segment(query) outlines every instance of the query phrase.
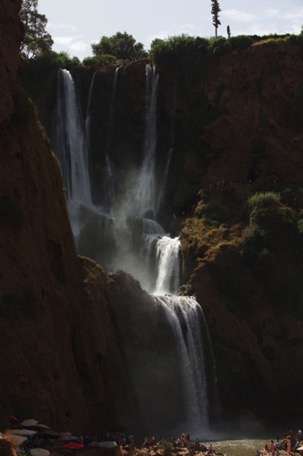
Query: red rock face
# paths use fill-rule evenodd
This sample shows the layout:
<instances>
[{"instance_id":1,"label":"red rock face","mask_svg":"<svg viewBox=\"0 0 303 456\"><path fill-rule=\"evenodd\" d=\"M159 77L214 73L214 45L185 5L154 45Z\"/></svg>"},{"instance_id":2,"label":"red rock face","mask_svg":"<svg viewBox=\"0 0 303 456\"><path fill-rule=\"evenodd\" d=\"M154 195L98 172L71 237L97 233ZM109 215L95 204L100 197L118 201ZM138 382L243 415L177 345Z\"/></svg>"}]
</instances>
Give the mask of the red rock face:
<instances>
[{"instance_id":1,"label":"red rock face","mask_svg":"<svg viewBox=\"0 0 303 456\"><path fill-rule=\"evenodd\" d=\"M68 218L58 163L51 151L36 118L32 104L21 90L17 90L15 81L21 28L18 16L19 1L6 1L1 5L0 30L0 79L1 99L0 116L0 153L1 157L0 186L0 334L1 421L5 424L5 417L12 413L23 417L34 416L40 421L63 430L70 429L81 432L108 430L108 426L120 424L123 428L132 423L132 400L128 385L128 378L107 310L107 302L104 292L106 285L104 272L93 263L78 260Z\"/></svg>"},{"instance_id":2,"label":"red rock face","mask_svg":"<svg viewBox=\"0 0 303 456\"><path fill-rule=\"evenodd\" d=\"M256 44L249 49L222 57L211 66L205 81L204 86L209 102L225 113L207 127L203 135L204 140L211 150L220 149L222 154L219 159L214 159L208 169L207 176L209 180L224 177L229 180L239 180L247 183L247 174L252 167L257 166L258 174L265 177L274 173L283 181L294 181L300 178L302 170L302 163L300 150L303 137L302 133L300 115L300 90L302 90L302 80L303 64L300 46L277 46L271 48ZM257 147L261 142L263 147Z\"/></svg>"}]
</instances>

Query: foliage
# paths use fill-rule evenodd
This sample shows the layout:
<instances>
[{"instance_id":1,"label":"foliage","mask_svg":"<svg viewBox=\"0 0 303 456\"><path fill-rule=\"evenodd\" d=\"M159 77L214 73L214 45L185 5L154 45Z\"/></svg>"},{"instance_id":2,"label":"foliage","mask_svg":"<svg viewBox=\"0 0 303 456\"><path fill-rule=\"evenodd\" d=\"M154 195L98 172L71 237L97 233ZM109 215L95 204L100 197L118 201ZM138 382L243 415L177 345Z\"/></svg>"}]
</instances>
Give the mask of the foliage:
<instances>
[{"instance_id":1,"label":"foliage","mask_svg":"<svg viewBox=\"0 0 303 456\"><path fill-rule=\"evenodd\" d=\"M15 229L21 228L24 222L24 214L16 199L9 195L0 197L0 222L4 223L10 226Z\"/></svg>"},{"instance_id":2,"label":"foliage","mask_svg":"<svg viewBox=\"0 0 303 456\"><path fill-rule=\"evenodd\" d=\"M297 219L296 211L281 202L281 196L274 192L258 192L248 198L247 205L249 212L249 227L244 234L240 246L240 252L245 264L252 266L255 272L263 272L272 266L274 262L274 251L283 244L287 243L287 249L293 252L293 258L300 255L303 246L300 231L301 223Z\"/></svg>"},{"instance_id":3,"label":"foliage","mask_svg":"<svg viewBox=\"0 0 303 456\"><path fill-rule=\"evenodd\" d=\"M151 44L149 56L153 62L157 64L172 63L178 63L196 65L200 63L207 64L211 58L220 55L224 55L230 52L247 48L253 45L275 46L283 43L287 45L303 45L303 35L270 35L266 36L250 35L241 35L228 38L227 39L221 36L213 38L208 38L194 37L183 34L178 36L173 36L166 39L155 39Z\"/></svg>"},{"instance_id":4,"label":"foliage","mask_svg":"<svg viewBox=\"0 0 303 456\"><path fill-rule=\"evenodd\" d=\"M246 35L237 35L239 36L234 36L229 39L230 44L232 49L244 49L249 47L254 43L254 39L252 36Z\"/></svg>"},{"instance_id":5,"label":"foliage","mask_svg":"<svg viewBox=\"0 0 303 456\"><path fill-rule=\"evenodd\" d=\"M279 203L280 201L280 197L277 193L273 192L259 192L254 194L248 198L248 207L252 210L256 209L257 208L269 208Z\"/></svg>"},{"instance_id":6,"label":"foliage","mask_svg":"<svg viewBox=\"0 0 303 456\"><path fill-rule=\"evenodd\" d=\"M167 456L171 454L173 451L173 447L172 443L166 440L162 439L159 443L161 448L163 452L163 456Z\"/></svg>"},{"instance_id":7,"label":"foliage","mask_svg":"<svg viewBox=\"0 0 303 456\"><path fill-rule=\"evenodd\" d=\"M112 55L108 54L104 54L102 55L98 55L84 58L82 63L83 63L84 66L103 66L107 65L111 63L116 63L117 61L116 57Z\"/></svg>"},{"instance_id":8,"label":"foliage","mask_svg":"<svg viewBox=\"0 0 303 456\"><path fill-rule=\"evenodd\" d=\"M98 44L92 44L92 51L95 56L105 55L109 55L114 56L119 59L138 59L146 56L147 55L142 43L136 42L132 35L125 33L117 32L116 34L110 37L102 36Z\"/></svg>"},{"instance_id":9,"label":"foliage","mask_svg":"<svg viewBox=\"0 0 303 456\"><path fill-rule=\"evenodd\" d=\"M53 43L51 36L45 29L48 22L46 16L39 13L37 9L38 5L38 0L23 0L21 5L20 16L24 26L24 38L20 50L22 57L26 59L33 58L42 53L46 53L51 50Z\"/></svg>"},{"instance_id":10,"label":"foliage","mask_svg":"<svg viewBox=\"0 0 303 456\"><path fill-rule=\"evenodd\" d=\"M217 30L219 26L221 23L219 19L219 13L221 10L218 0L211 0L212 8L211 6L212 22L215 28L215 36L217 39Z\"/></svg>"},{"instance_id":11,"label":"foliage","mask_svg":"<svg viewBox=\"0 0 303 456\"><path fill-rule=\"evenodd\" d=\"M51 51L46 54L40 54L36 57L27 61L23 61L18 76L18 82L34 101L44 96L50 92L48 86L52 74L55 76L59 68L64 68L69 69L74 68L80 65L80 60L76 57L71 58L68 54L63 52L58 53Z\"/></svg>"},{"instance_id":12,"label":"foliage","mask_svg":"<svg viewBox=\"0 0 303 456\"><path fill-rule=\"evenodd\" d=\"M226 212L222 207L218 205L213 203L214 204L205 204L200 206L199 210L196 210L195 215L196 216L200 218L203 218L210 221L215 221L219 223L219 224L224 222L225 221L227 217L227 213Z\"/></svg>"}]
</instances>

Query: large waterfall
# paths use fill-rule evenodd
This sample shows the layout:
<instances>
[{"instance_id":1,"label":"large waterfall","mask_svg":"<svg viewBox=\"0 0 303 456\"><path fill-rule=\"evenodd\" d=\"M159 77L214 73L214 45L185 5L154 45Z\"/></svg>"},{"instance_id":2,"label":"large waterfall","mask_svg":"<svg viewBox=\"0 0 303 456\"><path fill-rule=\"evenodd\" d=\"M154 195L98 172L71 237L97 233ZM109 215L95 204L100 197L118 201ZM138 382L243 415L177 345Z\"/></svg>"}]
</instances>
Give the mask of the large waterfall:
<instances>
[{"instance_id":1,"label":"large waterfall","mask_svg":"<svg viewBox=\"0 0 303 456\"><path fill-rule=\"evenodd\" d=\"M218 409L214 360L209 333L202 309L194 297L176 296L180 288L180 242L178 237L171 238L154 218L157 213L157 194L162 199L173 149L174 135L171 135L171 143L165 167L162 173L163 178L161 187L157 193L156 171L157 125L157 106L159 75L151 65L147 65L145 73L146 97L145 131L140 170L134 183L130 184L131 203L120 201L119 210L113 208L115 169L112 159L112 155L116 102L119 79L119 70L115 70L112 88L112 96L108 116L106 142L103 152L106 164L105 191L104 199L107 203L102 210L92 204L87 153L90 149L90 125L92 114L90 107L96 81L94 73L88 95L87 108L84 121L82 119L75 84L71 75L67 70L59 70L57 98L54 120L53 146L60 161L64 183L67 189L67 198L71 222L80 253L91 255L111 271L121 269L131 274L140 281L142 287L153 295L153 306L161 308L174 337L178 359L180 382L182 386L184 409L183 430L189 431L199 436L210 428L209 413L210 406ZM171 429L175 425L172 418Z\"/></svg>"}]
</instances>

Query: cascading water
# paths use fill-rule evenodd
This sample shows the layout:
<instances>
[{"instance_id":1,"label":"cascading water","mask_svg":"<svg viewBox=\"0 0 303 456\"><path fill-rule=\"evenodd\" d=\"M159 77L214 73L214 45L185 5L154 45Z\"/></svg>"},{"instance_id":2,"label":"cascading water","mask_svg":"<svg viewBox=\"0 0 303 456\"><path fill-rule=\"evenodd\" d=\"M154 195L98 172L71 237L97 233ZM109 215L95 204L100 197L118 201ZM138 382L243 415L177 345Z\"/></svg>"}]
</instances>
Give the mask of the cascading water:
<instances>
[{"instance_id":1,"label":"cascading water","mask_svg":"<svg viewBox=\"0 0 303 456\"><path fill-rule=\"evenodd\" d=\"M104 184L104 196L105 204L108 210L112 207L114 199L114 167L113 162L111 158L112 140L114 132L115 109L117 90L117 86L119 70L119 67L117 67L114 74L113 86L109 117L107 136L106 148L105 152L106 168L106 176Z\"/></svg>"},{"instance_id":2,"label":"cascading water","mask_svg":"<svg viewBox=\"0 0 303 456\"><path fill-rule=\"evenodd\" d=\"M161 183L161 191L160 189L157 205L157 214L164 197L165 193L166 185L170 168L170 166L174 150L175 140L175 123L177 103L177 75L176 73L174 83L173 92L172 115L171 119L170 134L170 143L167 155L166 164L165 166Z\"/></svg>"},{"instance_id":3,"label":"cascading water","mask_svg":"<svg viewBox=\"0 0 303 456\"><path fill-rule=\"evenodd\" d=\"M73 79L69 71L64 69L59 71L58 77L59 79L58 89L61 94L57 97L56 116L56 128L59 134L54 137L61 143L55 149L61 149L61 158L63 161L63 176L65 180L64 183L67 187L69 200L75 200L83 203L87 205L91 205L91 197L90 184L87 159L87 150L83 128L83 124L79 106L77 100L75 86Z\"/></svg>"},{"instance_id":4,"label":"cascading water","mask_svg":"<svg viewBox=\"0 0 303 456\"><path fill-rule=\"evenodd\" d=\"M67 198L69 214L73 233L77 240L82 227L85 222L85 215L82 210L85 207L92 207L90 184L88 168L88 164L87 149L83 123L76 93L75 85L72 76L68 70L62 69L58 71L57 100L55 111L54 134L54 150L56 151L60 161L64 185L67 190Z\"/></svg>"},{"instance_id":5,"label":"cascading water","mask_svg":"<svg viewBox=\"0 0 303 456\"><path fill-rule=\"evenodd\" d=\"M104 216L97 218L95 230L98 234L91 251L92 256L111 270L122 269L131 274L139 280L143 288L152 293L155 306L160 306L174 335L179 359L178 363L182 382L185 415L184 422L185 429L200 435L202 429L206 430L209 426L209 408L215 406L219 411L215 375L215 367L209 334L204 315L200 306L193 297L186 297L172 295L180 290L180 241L178 237L172 239L153 218L157 212L155 180L157 103L159 76L153 67L146 65L146 107L145 134L142 165L137 182L133 190L133 204L122 211L111 218ZM68 207L76 200L81 202L81 211L69 211L75 237L81 229L83 220L94 211L98 215L98 208L94 208L91 201L88 168L85 141L73 80L69 72L61 69L59 76L55 137L57 144L55 149L60 160L68 191ZM107 199L110 211L113 201L113 190L112 185L115 171L110 158L114 128L118 73L117 68L114 77L105 151L107 174ZM86 116L86 132L89 137L91 116L90 103L93 87L96 82L93 75ZM175 138L172 133L171 153L169 152L162 185L164 191ZM208 361L208 375L206 371L206 356ZM101 256L106 251L107 259ZM209 393L210 384L213 392ZM80 253L88 254L85 250ZM91 233L89 237L91 243Z\"/></svg>"},{"instance_id":6,"label":"cascading water","mask_svg":"<svg viewBox=\"0 0 303 456\"><path fill-rule=\"evenodd\" d=\"M157 137L156 118L157 100L159 77L155 69L148 64L146 67L146 121L145 128L144 151L143 161L137 185L135 189L135 215L143 217L146 213L154 217L155 213L155 161Z\"/></svg>"},{"instance_id":7,"label":"cascading water","mask_svg":"<svg viewBox=\"0 0 303 456\"><path fill-rule=\"evenodd\" d=\"M200 367L204 366L204 353L201 334L202 326L203 321L202 317L202 310L194 298L190 297L172 296L155 297L156 302L163 306L169 322L174 332L177 345L177 349L180 357L180 366L186 406L186 414L185 421L187 428L191 430L191 433L201 433L201 429L206 430L209 428L208 410L209 406L208 400L206 372Z\"/></svg>"}]
</instances>

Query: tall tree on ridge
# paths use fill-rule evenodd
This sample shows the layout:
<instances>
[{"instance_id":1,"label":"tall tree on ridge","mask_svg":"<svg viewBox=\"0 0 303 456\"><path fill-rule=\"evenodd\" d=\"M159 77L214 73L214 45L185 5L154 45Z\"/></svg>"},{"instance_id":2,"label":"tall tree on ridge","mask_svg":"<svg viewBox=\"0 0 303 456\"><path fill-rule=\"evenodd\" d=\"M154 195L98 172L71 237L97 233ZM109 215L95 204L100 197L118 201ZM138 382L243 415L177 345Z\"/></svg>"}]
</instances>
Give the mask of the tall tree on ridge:
<instances>
[{"instance_id":1,"label":"tall tree on ridge","mask_svg":"<svg viewBox=\"0 0 303 456\"><path fill-rule=\"evenodd\" d=\"M46 16L38 13L38 0L22 0L22 3L20 13L20 17L24 27L24 38L20 50L22 57L27 59L36 57L38 54L50 51L53 45L53 41L50 34L46 32L45 28L48 22Z\"/></svg>"},{"instance_id":2,"label":"tall tree on ridge","mask_svg":"<svg viewBox=\"0 0 303 456\"><path fill-rule=\"evenodd\" d=\"M221 25L221 23L219 19L219 13L221 10L218 0L211 0L212 7L211 10L213 20L213 24L215 28L215 36L217 39L217 30L219 25Z\"/></svg>"}]
</instances>

